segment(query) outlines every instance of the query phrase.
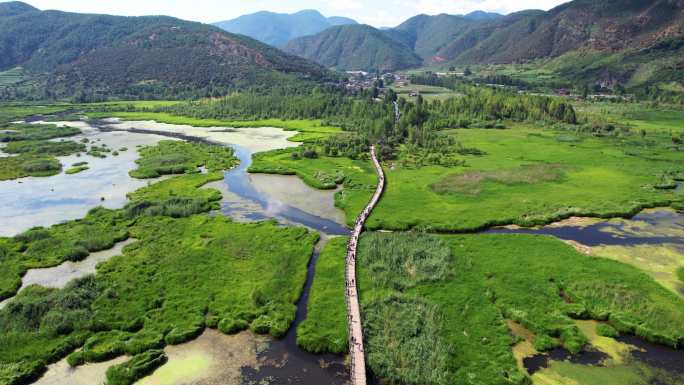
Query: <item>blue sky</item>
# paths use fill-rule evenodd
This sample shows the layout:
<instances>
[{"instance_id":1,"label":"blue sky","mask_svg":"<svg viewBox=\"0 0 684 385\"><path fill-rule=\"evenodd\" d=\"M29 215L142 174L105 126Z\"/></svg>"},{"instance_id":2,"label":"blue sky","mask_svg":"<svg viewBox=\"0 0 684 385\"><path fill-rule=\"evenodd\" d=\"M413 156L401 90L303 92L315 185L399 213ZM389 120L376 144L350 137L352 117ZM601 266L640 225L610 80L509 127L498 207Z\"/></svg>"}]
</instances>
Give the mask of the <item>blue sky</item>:
<instances>
[{"instance_id":1,"label":"blue sky","mask_svg":"<svg viewBox=\"0 0 684 385\"><path fill-rule=\"evenodd\" d=\"M494 0L113 0L24 0L41 9L57 9L66 11L96 13L105 13L130 16L160 14L168 15L190 20L205 22L211 22L229 19L245 14L263 10L289 13L304 9L317 9L327 16L349 16L361 22L379 27L397 25L406 19L417 14L437 14L441 13L462 14L477 10L482 10L503 13L508 13L524 9L542 9L547 10L568 0L518 0L514 1Z\"/></svg>"}]
</instances>

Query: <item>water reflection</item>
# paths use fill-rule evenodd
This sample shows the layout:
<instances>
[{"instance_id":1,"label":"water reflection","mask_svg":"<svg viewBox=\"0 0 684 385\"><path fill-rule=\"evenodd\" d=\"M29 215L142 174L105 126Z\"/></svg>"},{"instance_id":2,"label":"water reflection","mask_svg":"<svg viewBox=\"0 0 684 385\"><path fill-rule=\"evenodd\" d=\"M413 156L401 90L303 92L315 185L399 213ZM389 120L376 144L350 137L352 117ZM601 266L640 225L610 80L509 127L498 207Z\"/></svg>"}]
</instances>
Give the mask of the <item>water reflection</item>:
<instances>
[{"instance_id":1,"label":"water reflection","mask_svg":"<svg viewBox=\"0 0 684 385\"><path fill-rule=\"evenodd\" d=\"M0 236L11 236L36 226L48 226L65 221L84 217L90 209L99 206L110 208L119 208L125 205L127 201L126 194L151 182L132 178L127 173L136 167L135 161L138 157L137 146L152 145L165 138L157 135L134 134L119 132L101 132L95 128L82 122L59 123L82 129L83 133L67 140L79 141L85 139L99 146L103 144L114 150L125 148L129 150L119 152L118 156L109 155L104 159L84 154L58 157L65 169L78 162L88 162L89 169L76 174L69 175L63 172L52 177L30 177L0 182L0 206L3 210L0 225Z\"/></svg>"},{"instance_id":2,"label":"water reflection","mask_svg":"<svg viewBox=\"0 0 684 385\"><path fill-rule=\"evenodd\" d=\"M225 188L221 189L229 193L222 202L221 212L228 216L252 219L281 218L289 223L300 224L324 233L332 235L345 235L350 232L345 226L331 219L317 216L301 209L284 203L258 190L254 185L246 171L252 162L252 151L242 146L233 145L236 155L240 160L239 166L226 172L224 180ZM231 200L231 196L239 198ZM211 187L218 187L214 183ZM333 199L332 194L329 199Z\"/></svg>"}]
</instances>

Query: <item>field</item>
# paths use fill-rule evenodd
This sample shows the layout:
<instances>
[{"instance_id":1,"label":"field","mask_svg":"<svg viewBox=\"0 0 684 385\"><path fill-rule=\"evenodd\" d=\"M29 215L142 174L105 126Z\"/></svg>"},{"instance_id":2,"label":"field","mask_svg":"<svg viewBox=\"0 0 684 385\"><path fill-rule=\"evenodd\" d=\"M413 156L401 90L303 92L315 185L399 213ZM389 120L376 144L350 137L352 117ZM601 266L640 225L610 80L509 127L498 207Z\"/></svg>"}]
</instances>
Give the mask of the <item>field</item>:
<instances>
[{"instance_id":1,"label":"field","mask_svg":"<svg viewBox=\"0 0 684 385\"><path fill-rule=\"evenodd\" d=\"M413 84L409 84L403 87L393 86L395 85L389 87L396 92L400 97L409 98L409 94L413 92L418 92L425 100L442 100L451 97L458 96L459 94L447 88L434 86Z\"/></svg>"},{"instance_id":2,"label":"field","mask_svg":"<svg viewBox=\"0 0 684 385\"><path fill-rule=\"evenodd\" d=\"M667 206L674 201L682 201L684 197L669 190L657 188L672 175L682 171L684 154L671 144L670 135L653 133L643 138L637 135L599 138L565 131L544 130L522 125L516 125L507 130L461 129L449 131L463 147L480 149L485 155L464 155L465 167L428 166L417 168L403 167L389 161L385 166L388 182L386 193L367 223L368 228L399 230L417 228L439 231L472 231L503 224L538 225L566 218L572 215L608 217L633 214L645 207Z\"/></svg>"},{"instance_id":3,"label":"field","mask_svg":"<svg viewBox=\"0 0 684 385\"><path fill-rule=\"evenodd\" d=\"M625 334L636 333L647 339L671 345L681 344L684 334L684 301L632 266L600 258L589 257L550 237L519 235L462 235L440 236L403 233L374 233L364 235L360 245L359 274L368 364L375 374L394 383L411 384L440 384L461 383L498 384L503 383L526 384L525 374L518 368L511 348L516 341L509 330L506 320L511 318L531 331L534 346L543 351L559 344L576 353L590 340L603 349L613 340L596 341L596 336L577 326L575 319L603 319ZM343 318L344 311L328 305L326 312L311 312L309 322L321 322L334 314ZM331 284L333 275L325 274L319 278ZM312 297L324 286L313 287ZM343 265L339 264L337 274L343 274ZM337 258L342 259L345 251L339 250Z\"/></svg>"},{"instance_id":4,"label":"field","mask_svg":"<svg viewBox=\"0 0 684 385\"><path fill-rule=\"evenodd\" d=\"M0 87L7 86L22 82L24 79L24 72L22 68L18 67L0 72Z\"/></svg>"},{"instance_id":5,"label":"field","mask_svg":"<svg viewBox=\"0 0 684 385\"><path fill-rule=\"evenodd\" d=\"M626 124L638 130L645 130L646 132L665 133L672 133L676 135L680 135L684 134L684 113L680 110L661 108L657 109L651 108L644 104L634 103L625 104L605 103L578 103L577 109L591 118L600 119Z\"/></svg>"}]
</instances>

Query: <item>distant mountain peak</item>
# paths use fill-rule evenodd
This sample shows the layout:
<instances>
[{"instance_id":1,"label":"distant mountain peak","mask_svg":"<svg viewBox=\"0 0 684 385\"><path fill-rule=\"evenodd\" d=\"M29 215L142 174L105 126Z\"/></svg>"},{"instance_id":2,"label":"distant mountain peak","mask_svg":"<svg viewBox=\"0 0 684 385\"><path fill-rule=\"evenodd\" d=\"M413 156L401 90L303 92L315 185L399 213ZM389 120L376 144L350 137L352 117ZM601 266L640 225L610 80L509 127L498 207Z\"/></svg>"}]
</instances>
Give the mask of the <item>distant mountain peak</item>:
<instances>
[{"instance_id":1,"label":"distant mountain peak","mask_svg":"<svg viewBox=\"0 0 684 385\"><path fill-rule=\"evenodd\" d=\"M292 14L276 13L264 11L241 16L235 19L214 23L214 25L229 32L245 35L274 46L282 46L292 39L303 36L313 35L333 26L352 24L357 24L354 20L342 17L333 17L327 18L316 10L307 9Z\"/></svg>"},{"instance_id":2,"label":"distant mountain peak","mask_svg":"<svg viewBox=\"0 0 684 385\"><path fill-rule=\"evenodd\" d=\"M0 2L0 17L15 16L23 13L35 11L39 11L38 9L26 3L18 1L13 1L9 2Z\"/></svg>"},{"instance_id":3,"label":"distant mountain peak","mask_svg":"<svg viewBox=\"0 0 684 385\"><path fill-rule=\"evenodd\" d=\"M472 20L480 21L493 20L503 17L504 16L498 13L488 12L487 12L479 10L471 12L463 16L466 18Z\"/></svg>"}]
</instances>

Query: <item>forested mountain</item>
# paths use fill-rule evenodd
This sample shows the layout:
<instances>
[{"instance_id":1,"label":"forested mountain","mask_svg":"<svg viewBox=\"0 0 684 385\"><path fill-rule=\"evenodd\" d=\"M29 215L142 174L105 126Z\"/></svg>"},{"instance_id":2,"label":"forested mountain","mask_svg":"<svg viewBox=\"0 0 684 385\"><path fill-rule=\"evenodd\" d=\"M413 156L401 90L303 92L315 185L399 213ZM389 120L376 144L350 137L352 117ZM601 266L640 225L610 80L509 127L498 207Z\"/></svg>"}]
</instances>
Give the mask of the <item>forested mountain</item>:
<instances>
[{"instance_id":1,"label":"forested mountain","mask_svg":"<svg viewBox=\"0 0 684 385\"><path fill-rule=\"evenodd\" d=\"M343 17L334 17L326 18L316 10L306 10L291 14L287 14L268 12L264 11L241 16L236 19L214 23L217 26L229 32L245 35L274 46L282 46L292 39L303 36L313 35L333 26L356 24L354 20Z\"/></svg>"},{"instance_id":2,"label":"forested mountain","mask_svg":"<svg viewBox=\"0 0 684 385\"><path fill-rule=\"evenodd\" d=\"M0 4L0 17L11 16L17 15L26 12L37 11L37 9L27 4L20 2L5 2Z\"/></svg>"},{"instance_id":3,"label":"forested mountain","mask_svg":"<svg viewBox=\"0 0 684 385\"><path fill-rule=\"evenodd\" d=\"M525 12L517 13L477 26L469 35L478 37L477 43L468 49L456 48L457 43L445 46L441 53L446 54L448 59L454 59L464 62L509 62L547 57L555 57L573 50L586 49L608 52L646 48L663 39L684 36L684 0L606 0L602 1L576 0L555 8L547 12Z\"/></svg>"},{"instance_id":4,"label":"forested mountain","mask_svg":"<svg viewBox=\"0 0 684 385\"><path fill-rule=\"evenodd\" d=\"M328 74L323 68L306 60L287 54L247 37L231 34L213 26L161 16L133 17L68 13L56 11L41 11L19 2L0 4L0 71L20 66L31 74L42 78L51 92L71 92L79 88L114 92L136 86L151 88L167 86L201 89L214 86L229 87L268 83L278 79L295 78L319 78Z\"/></svg>"},{"instance_id":5,"label":"forested mountain","mask_svg":"<svg viewBox=\"0 0 684 385\"><path fill-rule=\"evenodd\" d=\"M296 39L285 47L288 51L328 66L345 69L362 68L380 63L380 68L390 69L433 64L452 65L527 63L542 60L546 69L571 82L621 83L631 87L669 81L684 81L684 0L574 0L548 11L530 10L513 13L505 16L478 11L465 15L417 15L394 28L381 30L390 40L380 38L374 29L357 27L328 30L314 36ZM417 61L402 47L406 47L421 58L422 62Z\"/></svg>"},{"instance_id":6,"label":"forested mountain","mask_svg":"<svg viewBox=\"0 0 684 385\"><path fill-rule=\"evenodd\" d=\"M470 13L463 16L465 17L465 18L473 20L477 20L481 21L488 20L494 20L502 17L504 16L498 13L479 11L474 11Z\"/></svg>"},{"instance_id":7,"label":"forested mountain","mask_svg":"<svg viewBox=\"0 0 684 385\"><path fill-rule=\"evenodd\" d=\"M604 1L576 0L547 11L523 11L504 16L476 12L465 16L441 15L433 16L421 15L413 17L395 28L387 31L389 36L410 46L428 63L451 61L459 63L508 63L550 57L556 57L571 51L582 49L610 52L647 48L664 39L684 36L684 0L610 0Z\"/></svg>"},{"instance_id":8,"label":"forested mountain","mask_svg":"<svg viewBox=\"0 0 684 385\"><path fill-rule=\"evenodd\" d=\"M482 22L478 18L474 19L463 16L441 14L436 16L422 15L418 15L409 19L395 28L384 31L390 37L412 48L421 58L427 62L432 62L439 61L439 51L444 47L450 44L469 32L469 31Z\"/></svg>"},{"instance_id":9,"label":"forested mountain","mask_svg":"<svg viewBox=\"0 0 684 385\"><path fill-rule=\"evenodd\" d=\"M383 32L367 25L347 25L330 28L316 35L303 37L292 40L284 47L286 51L314 61L324 66L344 70L386 71L414 67L421 64L421 59L406 45L391 38Z\"/></svg>"}]
</instances>

